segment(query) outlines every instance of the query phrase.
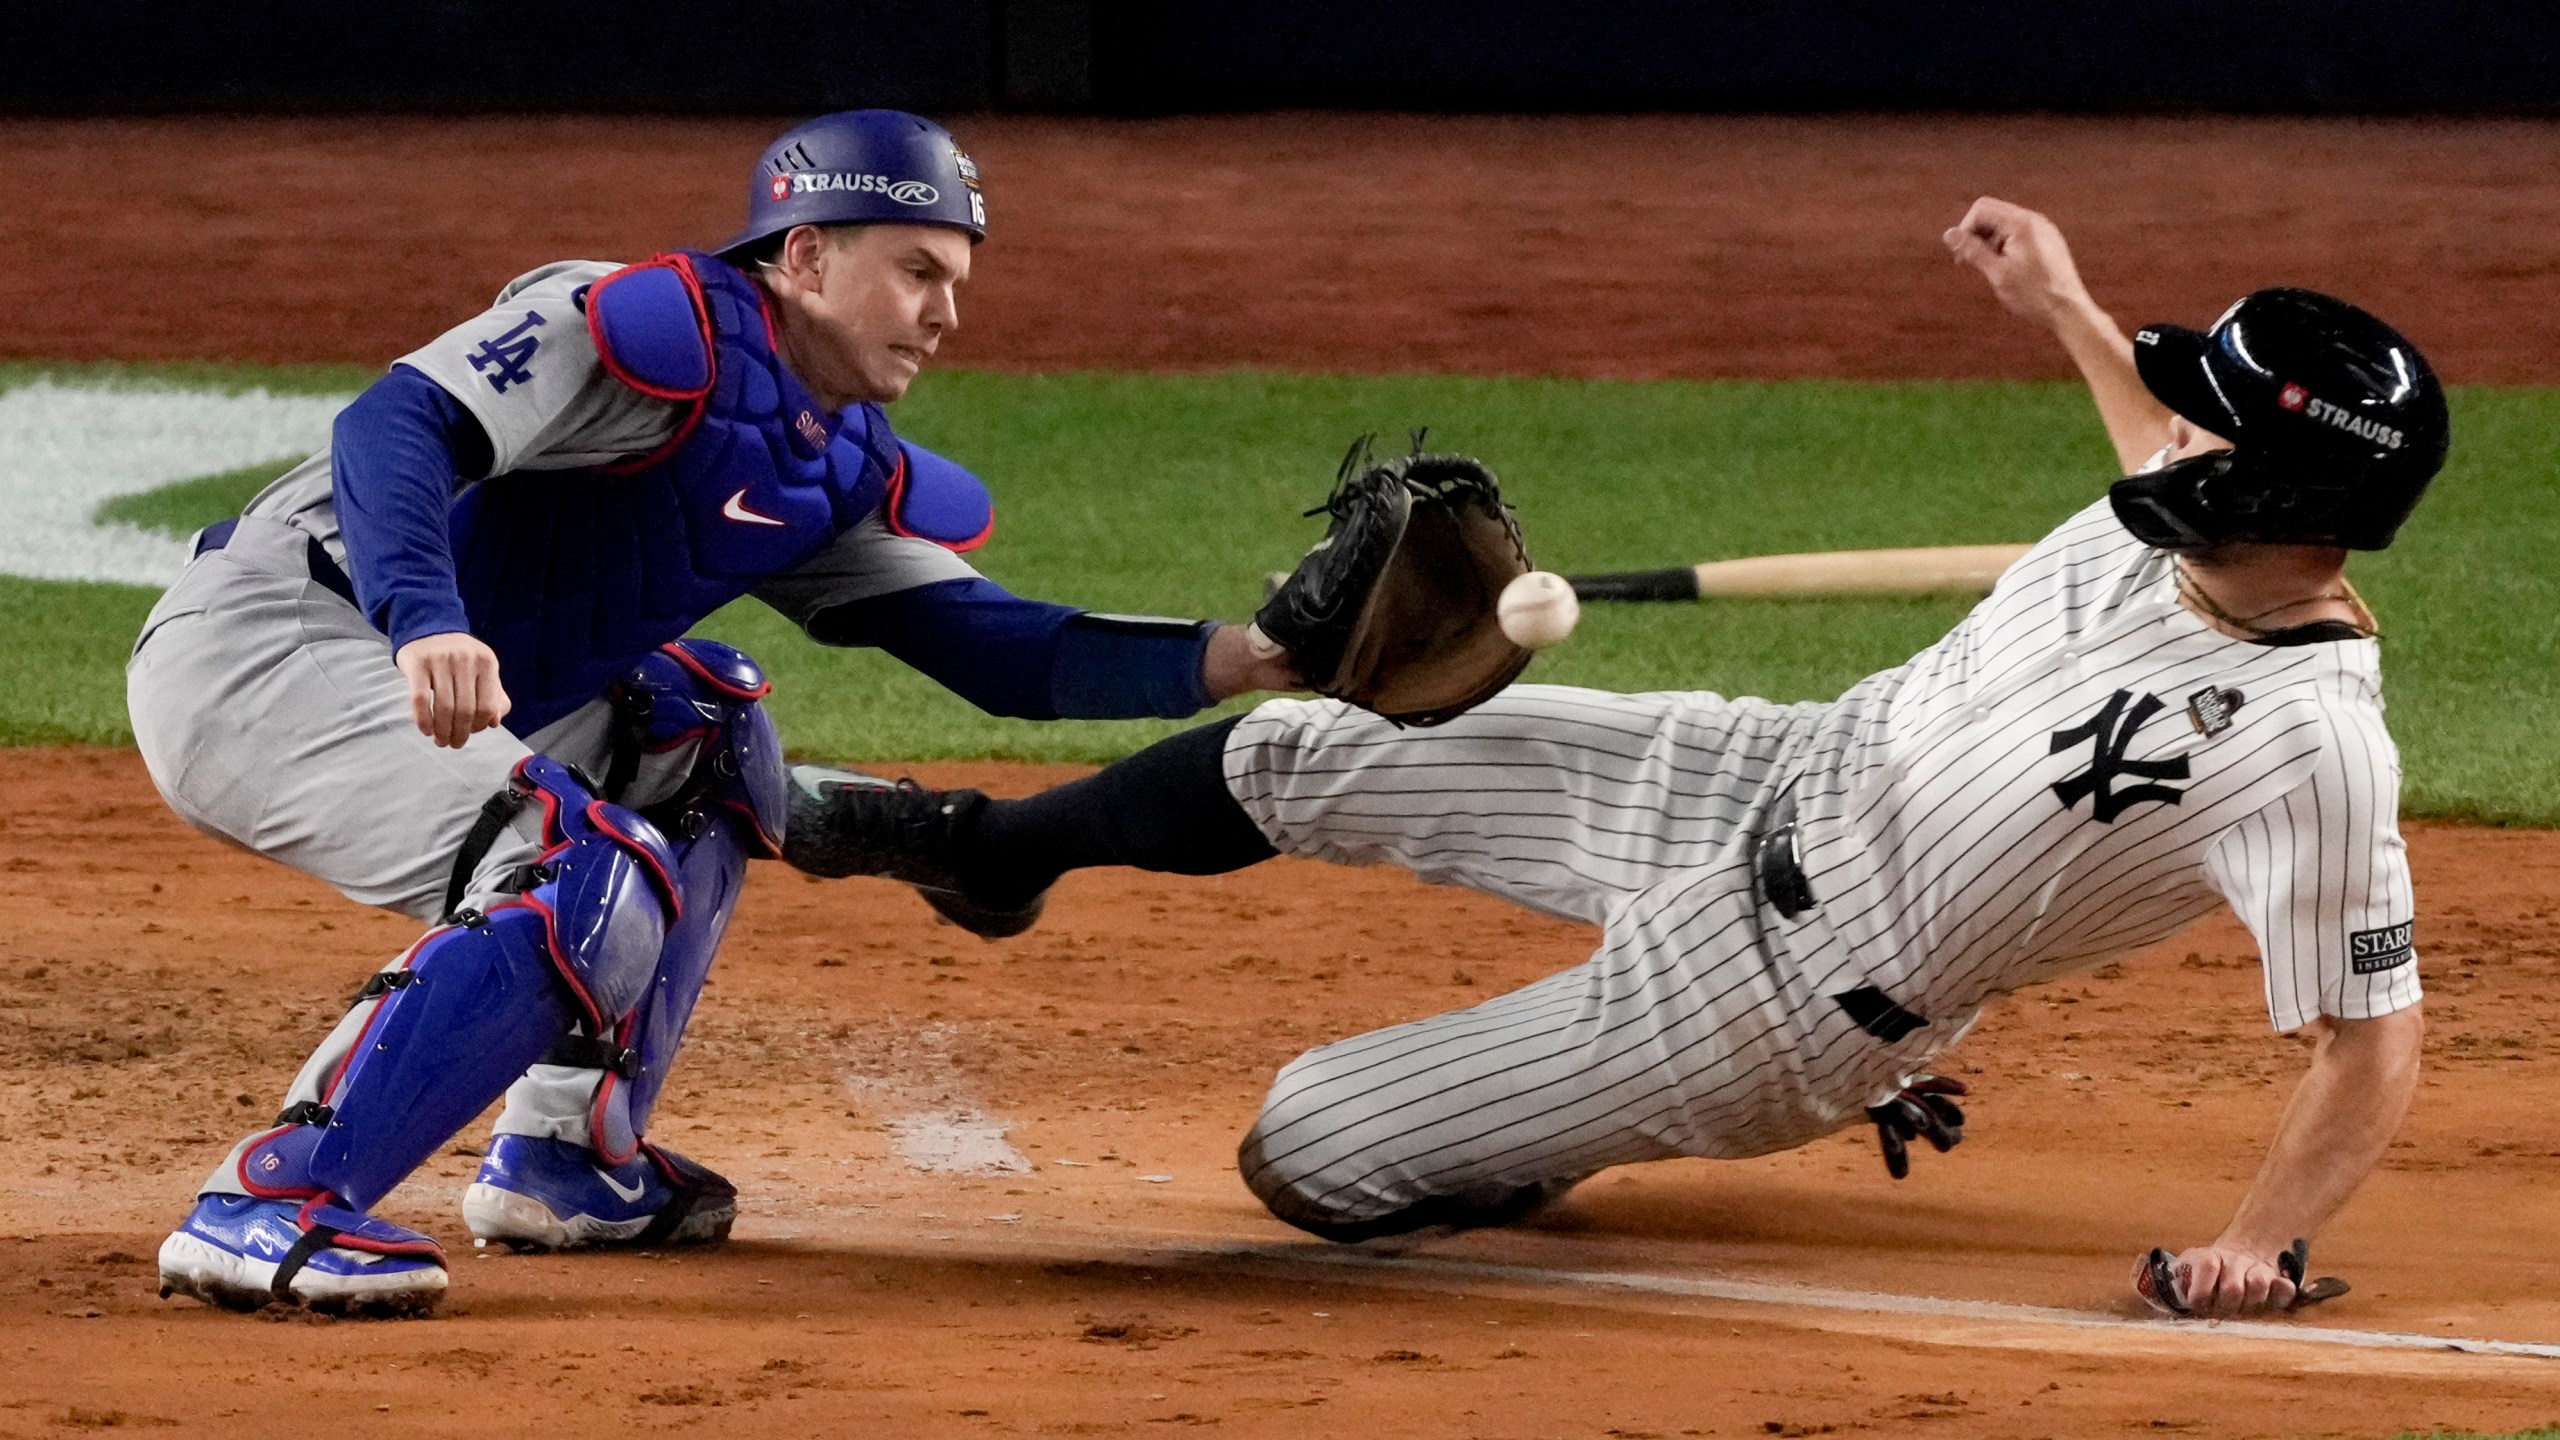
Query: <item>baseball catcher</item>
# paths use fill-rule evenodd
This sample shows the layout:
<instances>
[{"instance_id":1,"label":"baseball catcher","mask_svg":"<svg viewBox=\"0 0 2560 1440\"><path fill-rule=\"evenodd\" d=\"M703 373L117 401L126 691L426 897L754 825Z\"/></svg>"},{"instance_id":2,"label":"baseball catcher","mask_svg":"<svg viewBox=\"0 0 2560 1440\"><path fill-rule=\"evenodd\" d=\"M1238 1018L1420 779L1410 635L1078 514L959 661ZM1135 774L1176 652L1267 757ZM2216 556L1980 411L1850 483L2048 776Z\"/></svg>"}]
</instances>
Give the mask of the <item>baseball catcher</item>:
<instances>
[{"instance_id":1,"label":"baseball catcher","mask_svg":"<svg viewBox=\"0 0 2560 1440\"><path fill-rule=\"evenodd\" d=\"M978 168L939 125L876 109L824 116L781 135L751 175L747 228L714 251L674 251L632 266L563 261L518 277L489 309L404 358L337 417L332 445L195 540L195 557L151 614L128 671L132 727L155 784L188 822L429 926L416 943L369 980L293 1082L273 1120L234 1145L158 1255L162 1289L220 1304L414 1314L436 1304L448 1279L436 1242L369 1210L503 1092L495 1134L461 1208L475 1239L520 1248L713 1242L729 1234L737 1192L710 1167L649 1140L650 1121L752 861L782 853L790 797L761 667L739 651L685 633L719 606L753 594L824 645L880 647L989 711L1028 718L1184 716L1242 690L1296 684L1284 661L1251 654L1243 626L1092 613L1008 594L960 558L990 534L993 501L967 469L894 434L886 414L949 333L987 214ZM963 917L984 930L1030 920L980 908Z\"/></svg>"}]
</instances>

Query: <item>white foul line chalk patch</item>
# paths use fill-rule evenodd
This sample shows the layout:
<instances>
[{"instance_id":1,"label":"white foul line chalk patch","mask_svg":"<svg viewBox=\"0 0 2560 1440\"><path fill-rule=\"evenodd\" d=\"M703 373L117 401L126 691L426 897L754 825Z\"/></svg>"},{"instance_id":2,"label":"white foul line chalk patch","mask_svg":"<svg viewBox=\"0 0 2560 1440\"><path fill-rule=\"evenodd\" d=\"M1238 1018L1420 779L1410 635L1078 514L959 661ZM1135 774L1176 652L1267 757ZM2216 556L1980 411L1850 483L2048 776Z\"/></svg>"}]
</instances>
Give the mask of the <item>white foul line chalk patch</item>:
<instances>
[{"instance_id":1,"label":"white foul line chalk patch","mask_svg":"<svg viewBox=\"0 0 2560 1440\"><path fill-rule=\"evenodd\" d=\"M1380 1256L1352 1250L1319 1250L1293 1246L1281 1251L1179 1247L1194 1255L1249 1255L1342 1268L1543 1286L1564 1286L1811 1309L2138 1332L2151 1336L2167 1335L2394 1350L2445 1351L2482 1355L2560 1359L2560 1344L2552 1344L2246 1321L2165 1321L2002 1302L1956 1300L1878 1292L1633 1272L1556 1270L1544 1267L1411 1256Z\"/></svg>"},{"instance_id":2,"label":"white foul line chalk patch","mask_svg":"<svg viewBox=\"0 0 2560 1440\"><path fill-rule=\"evenodd\" d=\"M884 1122L895 1152L912 1167L923 1172L971 1175L1029 1174L1034 1167L1027 1157L1006 1139L1008 1125L980 1110L968 1109L903 1115Z\"/></svg>"},{"instance_id":3,"label":"white foul line chalk patch","mask_svg":"<svg viewBox=\"0 0 2560 1440\"><path fill-rule=\"evenodd\" d=\"M999 1243L989 1254L1030 1253L1145 1269L1179 1266L1207 1272L1277 1272L1301 1282L1321 1277L1369 1288L1406 1288L1480 1293L1502 1287L1579 1293L1587 1303L1603 1303L1610 1294L1686 1299L1865 1316L1915 1316L1995 1327L2019 1343L2038 1330L2097 1336L2160 1353L2185 1344L2248 1343L2411 1355L2410 1365L2455 1356L2560 1360L2560 1344L2280 1323L2181 1321L1994 1301L1956 1300L1894 1293L1637 1271L1578 1270L1311 1245L1299 1242L1243 1243L1198 1232L1137 1232L1069 1227L1040 1238ZM1954 1343L1980 1343L1958 1325L1943 1334ZM1906 1337L1927 1342L1938 1332L1915 1328ZM893 1232L860 1232L896 1247Z\"/></svg>"}]
</instances>

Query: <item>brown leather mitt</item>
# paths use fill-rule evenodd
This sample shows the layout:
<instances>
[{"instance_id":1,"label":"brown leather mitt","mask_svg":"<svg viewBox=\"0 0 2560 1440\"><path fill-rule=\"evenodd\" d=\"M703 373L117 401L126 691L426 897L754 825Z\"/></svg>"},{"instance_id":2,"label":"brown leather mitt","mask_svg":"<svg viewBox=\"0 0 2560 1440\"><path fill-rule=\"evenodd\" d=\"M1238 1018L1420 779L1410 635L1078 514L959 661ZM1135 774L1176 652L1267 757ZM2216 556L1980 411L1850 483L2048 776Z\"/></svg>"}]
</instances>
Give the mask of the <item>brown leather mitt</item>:
<instances>
[{"instance_id":1,"label":"brown leather mitt","mask_svg":"<svg viewBox=\"0 0 2560 1440\"><path fill-rule=\"evenodd\" d=\"M1470 457L1422 452L1419 431L1412 455L1373 464L1368 436L1351 446L1327 502L1307 514L1331 516L1327 534L1273 591L1252 622L1262 649L1282 650L1313 689L1406 725L1442 724L1487 699L1520 675L1531 657L1499 628L1495 604L1508 582L1531 569L1514 515L1490 470Z\"/></svg>"}]
</instances>

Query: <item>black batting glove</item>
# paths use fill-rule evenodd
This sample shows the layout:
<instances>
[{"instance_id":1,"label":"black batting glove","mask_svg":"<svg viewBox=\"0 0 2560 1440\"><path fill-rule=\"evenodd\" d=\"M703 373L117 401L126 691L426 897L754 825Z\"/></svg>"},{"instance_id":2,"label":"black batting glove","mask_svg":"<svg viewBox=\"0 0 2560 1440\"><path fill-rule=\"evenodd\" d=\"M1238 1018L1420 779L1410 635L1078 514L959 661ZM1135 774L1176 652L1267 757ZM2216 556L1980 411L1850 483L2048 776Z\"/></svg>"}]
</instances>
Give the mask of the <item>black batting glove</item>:
<instances>
[{"instance_id":1,"label":"black batting glove","mask_svg":"<svg viewBox=\"0 0 2560 1440\"><path fill-rule=\"evenodd\" d=\"M1906 1177L1910 1169L1908 1143L1915 1138L1924 1139L1941 1154L1962 1142L1965 1117L1962 1109L1951 1097L1969 1093L1961 1080L1924 1074L1912 1077L1895 1094L1883 1102L1866 1108L1866 1114L1876 1127L1886 1167L1894 1180Z\"/></svg>"}]
</instances>

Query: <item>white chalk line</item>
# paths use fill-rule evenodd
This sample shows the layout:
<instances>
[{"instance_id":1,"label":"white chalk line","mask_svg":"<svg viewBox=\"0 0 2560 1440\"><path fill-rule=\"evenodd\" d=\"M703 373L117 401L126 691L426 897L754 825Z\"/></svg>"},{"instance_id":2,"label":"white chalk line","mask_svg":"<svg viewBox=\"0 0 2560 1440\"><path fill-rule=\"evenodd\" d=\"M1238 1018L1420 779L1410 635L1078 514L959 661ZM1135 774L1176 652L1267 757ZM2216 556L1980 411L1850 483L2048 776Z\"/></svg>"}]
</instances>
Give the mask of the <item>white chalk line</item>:
<instances>
[{"instance_id":1,"label":"white chalk line","mask_svg":"<svg viewBox=\"0 0 2560 1440\"><path fill-rule=\"evenodd\" d=\"M1072 1252L1081 1258L1122 1265L1243 1264L1335 1270L1345 1282L1379 1287L1446 1281L1644 1295L1839 1313L1918 1317L2115 1334L2146 1341L2242 1342L2527 1359L2560 1359L2560 1344L2250 1321L2169 1320L2008 1302L1963 1300L1876 1291L1635 1271L1564 1269L1535 1265L1402 1254L1298 1243L1261 1244L1176 1238L1057 1240L1010 1236L992 1248L1014 1254L1026 1249Z\"/></svg>"},{"instance_id":2,"label":"white chalk line","mask_svg":"<svg viewBox=\"0 0 2560 1440\"><path fill-rule=\"evenodd\" d=\"M1566 1286L1807 1309L2140 1332L2147 1336L2174 1334L2202 1338L2551 1359L2560 1359L2560 1344L2552 1344L2245 1321L2179 1321L2137 1318L2007 1302L1957 1300L1883 1292L1634 1272L1558 1270L1534 1266L1416 1256L1373 1256L1354 1251L1291 1247L1286 1256L1296 1262L1427 1274L1435 1277L1545 1286Z\"/></svg>"}]
</instances>

